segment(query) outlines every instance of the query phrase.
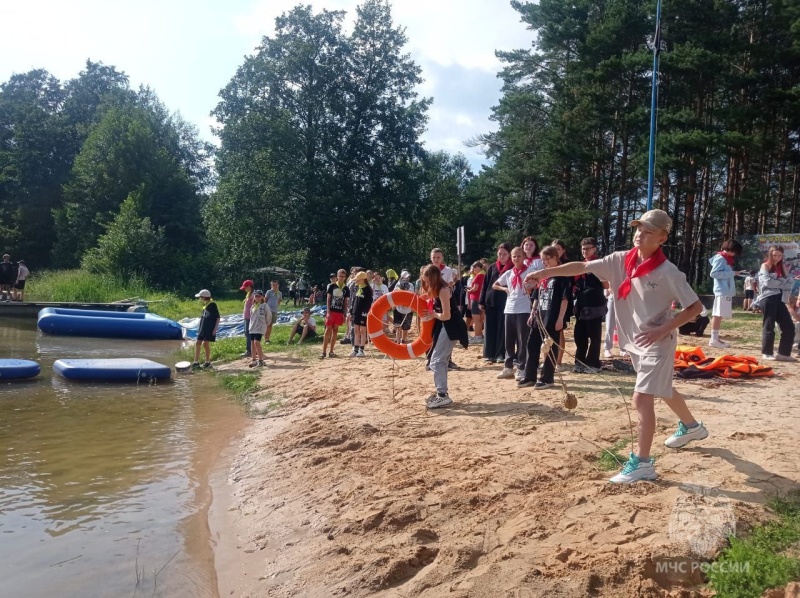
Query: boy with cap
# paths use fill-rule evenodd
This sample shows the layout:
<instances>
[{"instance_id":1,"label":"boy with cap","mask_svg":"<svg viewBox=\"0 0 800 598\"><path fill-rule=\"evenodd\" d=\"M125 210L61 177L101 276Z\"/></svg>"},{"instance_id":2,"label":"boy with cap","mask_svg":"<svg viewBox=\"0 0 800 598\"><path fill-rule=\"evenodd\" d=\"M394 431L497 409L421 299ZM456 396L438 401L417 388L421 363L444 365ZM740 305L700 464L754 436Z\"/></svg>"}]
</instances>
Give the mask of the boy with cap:
<instances>
[{"instance_id":1,"label":"boy with cap","mask_svg":"<svg viewBox=\"0 0 800 598\"><path fill-rule=\"evenodd\" d=\"M251 310L250 327L250 334L252 342L253 358L248 367L264 366L265 364L262 346L262 339L267 331L271 321L271 311L265 299L265 293L261 290L257 290L253 292L254 302Z\"/></svg>"},{"instance_id":2,"label":"boy with cap","mask_svg":"<svg viewBox=\"0 0 800 598\"><path fill-rule=\"evenodd\" d=\"M295 335L299 335L298 345L303 343L306 338L314 338L316 335L316 320L312 317L310 308L305 307L300 318L293 325L287 344L292 344Z\"/></svg>"},{"instance_id":3,"label":"boy with cap","mask_svg":"<svg viewBox=\"0 0 800 598\"><path fill-rule=\"evenodd\" d=\"M215 342L220 318L220 313L218 307L214 301L209 290L203 289L194 296L200 299L203 309L201 316L195 347L195 354L194 361L192 365L193 369L200 368L208 368L211 366L210 359L210 343ZM205 361L201 366L199 361L201 346L203 347L205 355Z\"/></svg>"},{"instance_id":4,"label":"boy with cap","mask_svg":"<svg viewBox=\"0 0 800 598\"><path fill-rule=\"evenodd\" d=\"M611 483L628 483L640 480L652 480L658 477L649 456L656 425L654 399L659 396L679 418L678 431L664 442L668 448L681 448L690 442L707 438L708 432L703 423L694 419L683 397L672 385L674 354L677 343L676 329L697 316L703 307L681 271L666 258L660 246L667 240L672 224L671 218L663 210L651 210L630 224L636 229L633 250L613 253L603 259L568 263L551 269L530 273L525 280L531 281L547 276L574 276L591 273L608 282L614 291L620 348L629 353L637 376L633 396L633 403L639 418L637 447L620 473L610 479ZM671 307L674 300L687 307L673 317Z\"/></svg>"},{"instance_id":5,"label":"boy with cap","mask_svg":"<svg viewBox=\"0 0 800 598\"><path fill-rule=\"evenodd\" d=\"M393 321L396 333L396 341L399 343L408 343L408 333L411 327L413 316L413 312L410 308L402 307L395 307L393 315ZM414 293L414 285L410 281L410 271L403 270L395 286L395 290L402 290Z\"/></svg>"},{"instance_id":6,"label":"boy with cap","mask_svg":"<svg viewBox=\"0 0 800 598\"><path fill-rule=\"evenodd\" d=\"M18 263L17 276L16 281L12 290L13 299L20 302L24 300L24 291L27 277L31 275L24 260L20 260Z\"/></svg>"}]
</instances>

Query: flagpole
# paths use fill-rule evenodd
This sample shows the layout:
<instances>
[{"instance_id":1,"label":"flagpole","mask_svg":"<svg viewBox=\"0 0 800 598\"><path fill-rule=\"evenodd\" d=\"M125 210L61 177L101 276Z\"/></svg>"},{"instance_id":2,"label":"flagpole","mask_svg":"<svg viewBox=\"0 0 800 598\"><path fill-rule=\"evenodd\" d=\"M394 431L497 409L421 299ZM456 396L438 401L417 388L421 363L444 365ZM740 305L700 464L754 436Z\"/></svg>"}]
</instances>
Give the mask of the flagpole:
<instances>
[{"instance_id":1,"label":"flagpole","mask_svg":"<svg viewBox=\"0 0 800 598\"><path fill-rule=\"evenodd\" d=\"M658 101L658 81L661 39L661 0L657 0L656 17L656 32L654 42L654 51L651 98L651 112L648 173L647 208L648 211L652 209L654 186L655 149Z\"/></svg>"}]
</instances>

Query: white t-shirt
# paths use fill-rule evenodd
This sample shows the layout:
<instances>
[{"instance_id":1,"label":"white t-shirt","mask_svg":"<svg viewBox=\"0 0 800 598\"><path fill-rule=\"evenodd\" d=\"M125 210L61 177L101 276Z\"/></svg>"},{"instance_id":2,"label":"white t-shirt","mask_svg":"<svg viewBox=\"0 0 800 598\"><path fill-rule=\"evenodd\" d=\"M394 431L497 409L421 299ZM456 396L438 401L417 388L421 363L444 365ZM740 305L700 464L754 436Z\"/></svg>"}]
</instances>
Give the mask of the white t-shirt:
<instances>
[{"instance_id":1,"label":"white t-shirt","mask_svg":"<svg viewBox=\"0 0 800 598\"><path fill-rule=\"evenodd\" d=\"M265 334L267 329L267 323L270 318L271 320L271 310L265 301L259 304L254 303L251 309L251 313L249 331L252 334Z\"/></svg>"},{"instance_id":2,"label":"white t-shirt","mask_svg":"<svg viewBox=\"0 0 800 598\"><path fill-rule=\"evenodd\" d=\"M17 281L25 281L30 274L28 268L23 264L19 264L18 266Z\"/></svg>"},{"instance_id":3,"label":"white t-shirt","mask_svg":"<svg viewBox=\"0 0 800 598\"><path fill-rule=\"evenodd\" d=\"M749 275L744 279L744 290L748 290L753 291L754 289L754 277L753 277Z\"/></svg>"},{"instance_id":4,"label":"white t-shirt","mask_svg":"<svg viewBox=\"0 0 800 598\"><path fill-rule=\"evenodd\" d=\"M384 284L378 284L372 283L373 295L373 300L377 300L379 297L388 293L388 287Z\"/></svg>"},{"instance_id":5,"label":"white t-shirt","mask_svg":"<svg viewBox=\"0 0 800 598\"><path fill-rule=\"evenodd\" d=\"M666 261L646 276L633 278L631 290L626 299L617 298L617 289L626 278L625 263L626 251L619 251L601 259L588 262L585 268L602 280L608 281L611 289L615 294L615 309L620 349L639 355L659 355L665 358L673 359L677 335L675 329L656 343L646 348L636 345L634 339L639 333L660 325L673 318L671 307L673 301L679 301L684 308L698 301L698 297L686 280L685 275L673 263Z\"/></svg>"},{"instance_id":6,"label":"white t-shirt","mask_svg":"<svg viewBox=\"0 0 800 598\"><path fill-rule=\"evenodd\" d=\"M307 325L310 329L311 330L316 331L317 323L314 317L310 316L305 324L303 322L301 317L300 321L300 325L302 326Z\"/></svg>"},{"instance_id":7,"label":"white t-shirt","mask_svg":"<svg viewBox=\"0 0 800 598\"><path fill-rule=\"evenodd\" d=\"M525 287L524 280L527 274L533 270L533 268L529 268L522 272L521 277L523 284L519 285L515 288L512 288L512 280L514 272L513 269L508 270L497 279L496 284L509 288L507 302L503 313L510 314L530 313L531 305L529 294Z\"/></svg>"},{"instance_id":8,"label":"white t-shirt","mask_svg":"<svg viewBox=\"0 0 800 598\"><path fill-rule=\"evenodd\" d=\"M445 266L441 271L442 279L443 277L444 282L450 285L454 283L456 278L456 272L452 268Z\"/></svg>"}]
</instances>

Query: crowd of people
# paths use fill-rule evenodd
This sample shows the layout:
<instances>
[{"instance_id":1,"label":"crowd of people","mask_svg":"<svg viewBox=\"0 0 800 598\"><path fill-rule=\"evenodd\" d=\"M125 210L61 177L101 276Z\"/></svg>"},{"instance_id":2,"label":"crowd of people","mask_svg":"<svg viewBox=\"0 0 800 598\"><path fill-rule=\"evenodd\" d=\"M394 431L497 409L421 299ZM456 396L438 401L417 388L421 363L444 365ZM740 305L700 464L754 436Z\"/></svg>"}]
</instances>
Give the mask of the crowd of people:
<instances>
[{"instance_id":1,"label":"crowd of people","mask_svg":"<svg viewBox=\"0 0 800 598\"><path fill-rule=\"evenodd\" d=\"M24 301L25 289L26 281L30 275L30 272L26 265L25 260L19 260L15 265L11 260L10 254L4 254L0 263L0 301L5 302L17 301L19 302Z\"/></svg>"},{"instance_id":2,"label":"crowd of people","mask_svg":"<svg viewBox=\"0 0 800 598\"><path fill-rule=\"evenodd\" d=\"M393 333L396 343L407 343L415 322L418 335L421 321L434 320L431 343L427 355L427 369L432 372L435 391L425 401L430 410L451 405L447 372L460 369L451 359L455 344L482 346L482 360L502 365L496 378L516 381L517 387L539 391L553 387L566 351L564 330L573 325L574 374L596 374L602 369L601 353L609 359L616 343L620 356L629 358L636 377L633 399L639 422L638 440L624 468L610 481L624 483L657 477L650 454L655 428L654 398L661 397L678 418L677 431L664 442L673 449L708 437L706 426L694 418L680 393L673 386L673 364L678 332L702 336L706 326L711 325L709 346L725 350L729 345L721 337L722 321L731 318L736 276L744 277L745 308L763 313L762 359L793 362L792 345L800 340L800 306L797 299L800 276L794 278L783 262L783 247L771 247L758 272L735 269L735 261L743 249L736 240L726 240L710 261L710 274L714 284L714 301L710 318L685 276L661 251L672 228L672 219L662 210L650 210L631 224L635 229L632 249L600 257L596 240L589 236L580 241L581 260L570 261L567 245L557 238L541 249L535 237L527 237L517 246L503 242L496 249L496 261L478 260L462 275L446 264L443 250L434 247L428 264L421 267L417 278L409 270L380 272L357 267L332 273L327 288L290 288L290 301L325 303L326 311L320 359L338 358L337 343L350 347L349 358L363 358L370 341L366 323L374 300L397 289L419 294L426 307L418 313L399 305L383 318L383 333ZM251 358L250 367L264 366L262 343L268 343L282 297L277 280L266 293L253 288L253 280L243 282L247 348L243 356ZM208 309L210 294L205 289L197 295L205 304L196 351L195 367L208 367L208 342L214 340L220 315ZM301 343L317 335L317 325L307 306L293 325L289 342ZM780 331L778 350L774 351L776 325ZM206 363L199 365L201 347L205 348Z\"/></svg>"}]
</instances>

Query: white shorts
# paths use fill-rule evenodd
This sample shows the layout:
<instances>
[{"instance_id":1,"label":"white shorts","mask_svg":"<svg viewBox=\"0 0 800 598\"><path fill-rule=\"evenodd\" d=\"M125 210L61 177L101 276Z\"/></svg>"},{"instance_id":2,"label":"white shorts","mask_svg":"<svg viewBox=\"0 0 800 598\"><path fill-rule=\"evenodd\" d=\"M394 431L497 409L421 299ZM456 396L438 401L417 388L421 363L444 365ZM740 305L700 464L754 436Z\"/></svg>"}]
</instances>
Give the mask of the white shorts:
<instances>
[{"instance_id":1,"label":"white shorts","mask_svg":"<svg viewBox=\"0 0 800 598\"><path fill-rule=\"evenodd\" d=\"M731 318L732 316L732 297L728 296L715 295L712 313L712 317Z\"/></svg>"},{"instance_id":2,"label":"white shorts","mask_svg":"<svg viewBox=\"0 0 800 598\"><path fill-rule=\"evenodd\" d=\"M629 354L637 376L634 391L641 393L653 395L657 397L671 399L673 390L674 351L667 355L638 355L633 353Z\"/></svg>"}]
</instances>

